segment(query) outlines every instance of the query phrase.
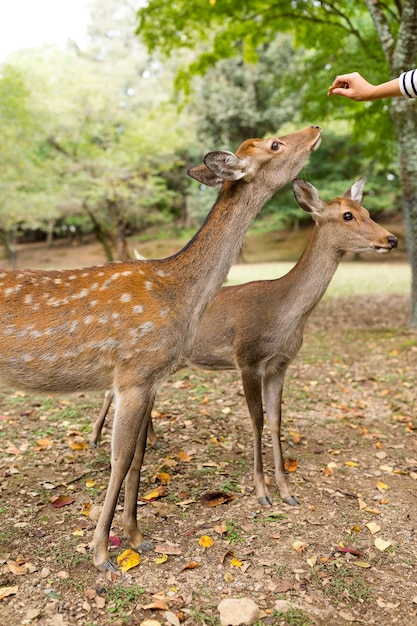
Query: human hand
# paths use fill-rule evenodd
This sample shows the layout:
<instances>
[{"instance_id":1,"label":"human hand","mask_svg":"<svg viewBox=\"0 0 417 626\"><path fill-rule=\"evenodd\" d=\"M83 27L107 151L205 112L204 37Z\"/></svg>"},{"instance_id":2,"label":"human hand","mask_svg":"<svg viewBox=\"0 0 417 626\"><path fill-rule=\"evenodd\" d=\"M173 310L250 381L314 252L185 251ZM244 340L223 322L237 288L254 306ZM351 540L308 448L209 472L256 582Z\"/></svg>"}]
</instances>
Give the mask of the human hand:
<instances>
[{"instance_id":1,"label":"human hand","mask_svg":"<svg viewBox=\"0 0 417 626\"><path fill-rule=\"evenodd\" d=\"M340 75L336 77L333 83L329 88L327 95L329 96L334 95L340 95L358 101L370 100L374 99L374 92L375 86L367 81L357 72Z\"/></svg>"}]
</instances>

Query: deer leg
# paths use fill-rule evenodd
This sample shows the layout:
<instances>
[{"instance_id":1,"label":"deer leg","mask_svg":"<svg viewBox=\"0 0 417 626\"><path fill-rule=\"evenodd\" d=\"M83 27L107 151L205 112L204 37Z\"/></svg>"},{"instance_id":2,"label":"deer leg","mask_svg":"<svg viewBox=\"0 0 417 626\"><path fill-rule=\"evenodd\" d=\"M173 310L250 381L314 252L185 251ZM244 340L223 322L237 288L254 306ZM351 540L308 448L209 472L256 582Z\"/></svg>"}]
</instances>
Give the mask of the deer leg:
<instances>
[{"instance_id":1,"label":"deer leg","mask_svg":"<svg viewBox=\"0 0 417 626\"><path fill-rule=\"evenodd\" d=\"M116 394L117 402L112 438L111 465L110 479L103 506L94 534L92 545L94 549L94 564L99 570L103 571L116 568L109 558L108 547L108 538L118 498L122 484L131 467L135 456L143 458L143 453L138 454L137 449L141 450L138 440L140 434L146 443L147 421L150 407L153 403L154 394L150 394L146 386L141 389L137 387ZM136 543L139 539L137 533ZM152 395L152 400L147 399Z\"/></svg>"},{"instance_id":2,"label":"deer leg","mask_svg":"<svg viewBox=\"0 0 417 626\"><path fill-rule=\"evenodd\" d=\"M252 373L242 373L242 379L244 391L248 408L250 414L253 432L254 473L254 482L255 490L259 503L263 506L273 505L273 500L266 485L265 481L262 457L262 436L264 423L264 419L262 401L262 392L261 379Z\"/></svg>"},{"instance_id":3,"label":"deer leg","mask_svg":"<svg viewBox=\"0 0 417 626\"><path fill-rule=\"evenodd\" d=\"M280 438L281 424L281 414L282 394L285 374L285 370L278 372L272 376L264 377L263 382L263 392L267 416L270 429L273 448L276 483L283 501L292 506L299 504L298 500L291 494L287 481L285 473L282 449Z\"/></svg>"},{"instance_id":4,"label":"deer leg","mask_svg":"<svg viewBox=\"0 0 417 626\"><path fill-rule=\"evenodd\" d=\"M92 431L89 437L90 447L95 448L100 445L101 432L107 415L110 407L113 400L114 394L113 389L110 389L105 392L104 400L99 414L95 421L93 426Z\"/></svg>"},{"instance_id":5,"label":"deer leg","mask_svg":"<svg viewBox=\"0 0 417 626\"><path fill-rule=\"evenodd\" d=\"M123 529L131 547L141 552L153 549L152 544L143 541L143 534L138 530L137 519L137 502L140 483L140 472L145 452L146 446L147 434L151 425L151 413L153 400L148 406L145 418L142 423L138 437L136 447L135 454L125 480L125 495L123 519Z\"/></svg>"}]
</instances>

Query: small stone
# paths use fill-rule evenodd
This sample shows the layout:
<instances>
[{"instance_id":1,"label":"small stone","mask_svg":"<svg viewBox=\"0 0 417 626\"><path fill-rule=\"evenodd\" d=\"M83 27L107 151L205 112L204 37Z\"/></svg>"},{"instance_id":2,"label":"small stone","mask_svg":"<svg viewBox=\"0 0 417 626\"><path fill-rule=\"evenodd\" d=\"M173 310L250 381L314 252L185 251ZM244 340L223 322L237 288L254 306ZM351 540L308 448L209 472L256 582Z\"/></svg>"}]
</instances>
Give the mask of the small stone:
<instances>
[{"instance_id":1,"label":"small stone","mask_svg":"<svg viewBox=\"0 0 417 626\"><path fill-rule=\"evenodd\" d=\"M230 626L251 625L257 622L261 617L264 614L253 600L249 598L244 598L236 599L226 598L219 603L218 608L220 615L220 620L221 626Z\"/></svg>"}]
</instances>

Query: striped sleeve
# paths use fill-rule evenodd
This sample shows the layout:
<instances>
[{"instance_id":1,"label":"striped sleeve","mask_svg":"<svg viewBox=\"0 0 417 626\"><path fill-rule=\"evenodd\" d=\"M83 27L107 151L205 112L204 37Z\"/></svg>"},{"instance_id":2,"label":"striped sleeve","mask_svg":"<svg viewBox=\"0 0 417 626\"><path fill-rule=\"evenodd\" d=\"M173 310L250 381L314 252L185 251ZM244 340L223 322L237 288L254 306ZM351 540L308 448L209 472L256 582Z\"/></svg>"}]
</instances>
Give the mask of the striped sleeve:
<instances>
[{"instance_id":1,"label":"striped sleeve","mask_svg":"<svg viewBox=\"0 0 417 626\"><path fill-rule=\"evenodd\" d=\"M399 78L399 87L401 92L404 97L409 98L417 98L417 69L415 69L402 73Z\"/></svg>"}]
</instances>

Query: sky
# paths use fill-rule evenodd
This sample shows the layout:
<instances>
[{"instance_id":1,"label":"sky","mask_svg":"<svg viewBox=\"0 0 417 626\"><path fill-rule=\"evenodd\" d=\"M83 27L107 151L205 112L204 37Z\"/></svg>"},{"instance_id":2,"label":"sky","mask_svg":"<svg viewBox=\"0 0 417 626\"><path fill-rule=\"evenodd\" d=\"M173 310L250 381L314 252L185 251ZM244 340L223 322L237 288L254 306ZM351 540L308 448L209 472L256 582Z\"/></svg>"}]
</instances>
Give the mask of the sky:
<instances>
[{"instance_id":1,"label":"sky","mask_svg":"<svg viewBox=\"0 0 417 626\"><path fill-rule=\"evenodd\" d=\"M64 48L68 39L73 39L81 44L86 35L86 31L89 20L89 7L91 0L0 0L0 62L4 61L11 52L25 48L41 47L46 44L55 44Z\"/></svg>"}]
</instances>

